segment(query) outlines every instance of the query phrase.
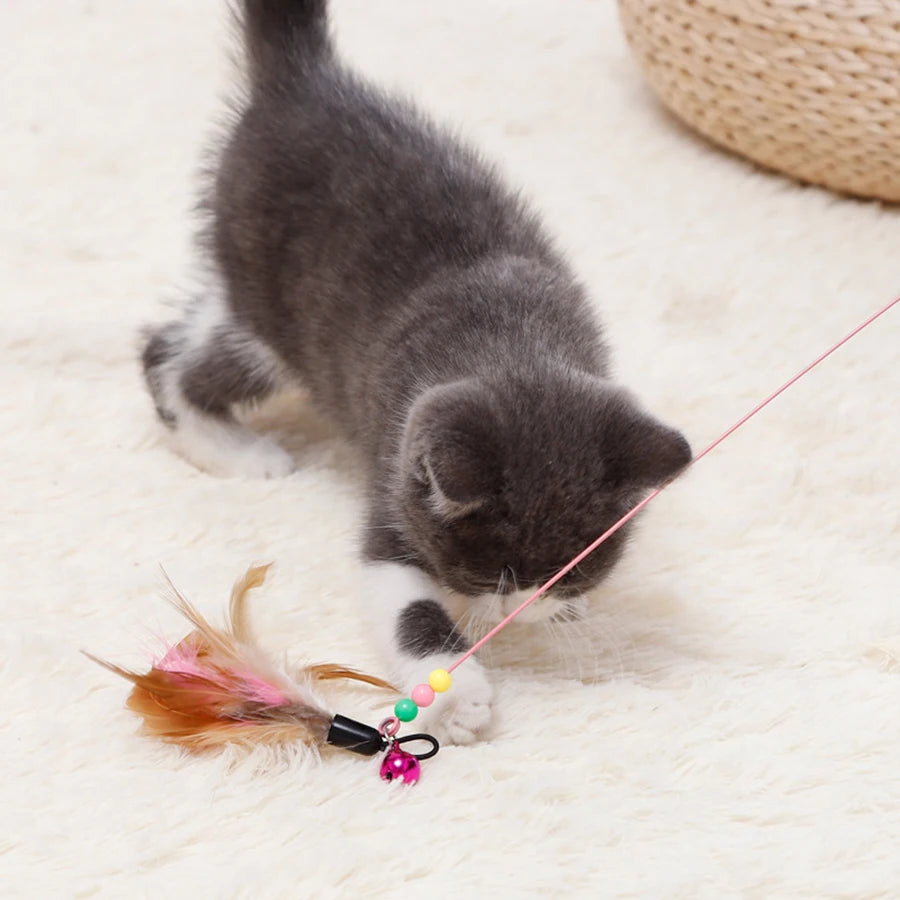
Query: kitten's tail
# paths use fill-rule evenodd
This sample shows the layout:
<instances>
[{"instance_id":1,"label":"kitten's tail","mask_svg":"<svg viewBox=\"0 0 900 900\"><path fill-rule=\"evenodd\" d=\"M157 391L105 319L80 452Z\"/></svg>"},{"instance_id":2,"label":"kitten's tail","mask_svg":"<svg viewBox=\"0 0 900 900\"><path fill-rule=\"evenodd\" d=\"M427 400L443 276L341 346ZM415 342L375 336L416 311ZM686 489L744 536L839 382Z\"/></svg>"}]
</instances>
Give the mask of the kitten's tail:
<instances>
[{"instance_id":1,"label":"kitten's tail","mask_svg":"<svg viewBox=\"0 0 900 900\"><path fill-rule=\"evenodd\" d=\"M241 21L246 55L252 78L257 82L288 78L311 61L329 54L331 49L328 27L327 0L244 0L241 4Z\"/></svg>"}]
</instances>

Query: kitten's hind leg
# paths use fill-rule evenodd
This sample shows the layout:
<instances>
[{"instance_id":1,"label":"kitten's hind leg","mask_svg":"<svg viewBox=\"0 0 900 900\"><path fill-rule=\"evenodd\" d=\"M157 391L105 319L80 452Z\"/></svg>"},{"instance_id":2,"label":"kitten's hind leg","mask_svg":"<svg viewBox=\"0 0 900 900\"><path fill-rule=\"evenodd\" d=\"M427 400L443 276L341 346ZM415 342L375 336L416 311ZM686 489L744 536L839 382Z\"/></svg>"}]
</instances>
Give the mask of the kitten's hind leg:
<instances>
[{"instance_id":1,"label":"kitten's hind leg","mask_svg":"<svg viewBox=\"0 0 900 900\"><path fill-rule=\"evenodd\" d=\"M261 401L274 392L283 380L283 367L270 349L233 321L220 297L215 294L196 300L187 310L183 318L154 329L148 333L142 356L144 375L161 421L169 428L176 449L199 468L216 475L272 478L287 475L295 468L292 457L270 438L256 433L237 422L232 411L235 404Z\"/></svg>"}]
</instances>

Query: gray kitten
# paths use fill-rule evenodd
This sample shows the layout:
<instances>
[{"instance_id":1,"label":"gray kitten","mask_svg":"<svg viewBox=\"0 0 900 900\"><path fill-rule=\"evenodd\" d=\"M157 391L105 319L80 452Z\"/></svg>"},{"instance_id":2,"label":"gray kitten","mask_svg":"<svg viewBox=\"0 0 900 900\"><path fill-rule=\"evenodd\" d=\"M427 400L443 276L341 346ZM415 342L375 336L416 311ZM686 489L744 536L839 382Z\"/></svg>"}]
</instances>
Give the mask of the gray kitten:
<instances>
[{"instance_id":1,"label":"gray kitten","mask_svg":"<svg viewBox=\"0 0 900 900\"><path fill-rule=\"evenodd\" d=\"M454 139L411 106L363 82L337 59L329 36L325 0L245 0L242 19L249 83L248 97L221 153L206 202L209 220L202 247L213 276L208 291L189 305L182 318L151 332L142 356L146 379L160 417L187 456L208 471L273 477L290 473L294 462L276 443L239 425L231 411L236 404L261 400L292 380L300 382L366 458L369 496L365 549L373 624L394 661L394 676L407 688L467 646L444 603L454 595L502 616L626 511L643 492L676 474L691 458L685 438L647 414L612 380L601 331L580 285L530 209L473 150ZM453 689L427 710L428 726L450 741L470 741L489 722L491 688L481 664L474 660L459 669ZM576 619L584 610L583 593L600 581L623 552L625 529L579 566L549 596L528 610L528 618Z\"/></svg>"}]
</instances>

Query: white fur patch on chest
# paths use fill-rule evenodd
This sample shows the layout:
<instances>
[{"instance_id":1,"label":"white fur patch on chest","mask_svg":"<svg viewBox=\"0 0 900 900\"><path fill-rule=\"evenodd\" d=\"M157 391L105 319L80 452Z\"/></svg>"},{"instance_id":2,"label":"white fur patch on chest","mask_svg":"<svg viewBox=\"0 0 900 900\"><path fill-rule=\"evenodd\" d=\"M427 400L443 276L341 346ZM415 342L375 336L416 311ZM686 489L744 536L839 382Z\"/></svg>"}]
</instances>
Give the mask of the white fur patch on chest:
<instances>
[{"instance_id":1,"label":"white fur patch on chest","mask_svg":"<svg viewBox=\"0 0 900 900\"><path fill-rule=\"evenodd\" d=\"M550 621L564 621L581 619L587 610L587 599L582 596L564 598L551 594L540 597L522 611L516 618L517 622L533 624ZM497 624L513 612L534 594L536 587L517 590L506 594L484 594L464 601L473 608L481 624L492 625ZM459 607L462 598L456 598L455 608Z\"/></svg>"},{"instance_id":2,"label":"white fur patch on chest","mask_svg":"<svg viewBox=\"0 0 900 900\"><path fill-rule=\"evenodd\" d=\"M518 615L516 620L525 623L534 623L541 622L551 619L564 611L565 607L565 601L552 595L541 596ZM529 588L514 591L499 598L503 617L508 616L530 597L534 594L535 588Z\"/></svg>"}]
</instances>

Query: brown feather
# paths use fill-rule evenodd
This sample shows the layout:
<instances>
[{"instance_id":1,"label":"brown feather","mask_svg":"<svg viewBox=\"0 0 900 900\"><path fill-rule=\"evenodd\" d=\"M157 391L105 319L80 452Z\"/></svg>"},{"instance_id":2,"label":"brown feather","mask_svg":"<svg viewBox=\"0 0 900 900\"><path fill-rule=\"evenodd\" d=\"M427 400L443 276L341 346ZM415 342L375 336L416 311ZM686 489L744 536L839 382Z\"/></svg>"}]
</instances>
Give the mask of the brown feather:
<instances>
[{"instance_id":1,"label":"brown feather","mask_svg":"<svg viewBox=\"0 0 900 900\"><path fill-rule=\"evenodd\" d=\"M229 606L229 619L231 633L237 641L252 645L255 644L246 609L246 597L250 590L263 585L272 564L250 567L243 577L236 581L232 590Z\"/></svg>"},{"instance_id":2,"label":"brown feather","mask_svg":"<svg viewBox=\"0 0 900 900\"><path fill-rule=\"evenodd\" d=\"M166 577L172 592L171 602L196 629L175 645L146 674L137 673L87 654L90 659L134 684L126 705L143 719L143 732L198 752L217 748L231 742L245 747L302 743L314 747L324 746L333 715L322 708L310 689L316 683L341 680L360 682L386 690L396 690L388 682L341 665L323 664L302 668L293 680L278 670L263 655L253 640L245 603L248 591L263 584L269 565L252 567L233 587L229 607L229 620L225 629L214 628Z\"/></svg>"},{"instance_id":3,"label":"brown feather","mask_svg":"<svg viewBox=\"0 0 900 900\"><path fill-rule=\"evenodd\" d=\"M345 679L365 683L375 687L396 693L400 692L395 686L385 680L336 664L321 664L307 667L303 671L315 680L330 680Z\"/></svg>"}]
</instances>

